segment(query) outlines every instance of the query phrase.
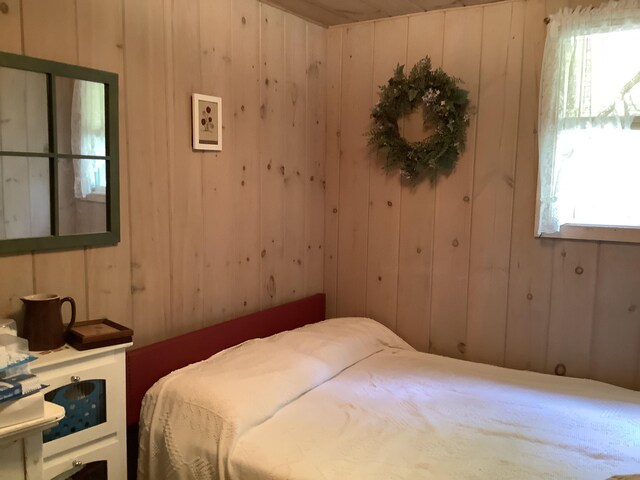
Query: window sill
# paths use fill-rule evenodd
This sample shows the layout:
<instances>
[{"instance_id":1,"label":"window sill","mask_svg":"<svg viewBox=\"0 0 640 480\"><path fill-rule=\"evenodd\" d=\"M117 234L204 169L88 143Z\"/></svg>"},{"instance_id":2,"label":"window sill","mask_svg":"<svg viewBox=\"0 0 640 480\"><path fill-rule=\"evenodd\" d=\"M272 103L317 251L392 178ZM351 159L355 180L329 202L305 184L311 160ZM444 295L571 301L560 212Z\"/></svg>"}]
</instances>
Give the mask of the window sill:
<instances>
[{"instance_id":1,"label":"window sill","mask_svg":"<svg viewBox=\"0 0 640 480\"><path fill-rule=\"evenodd\" d=\"M560 232L554 233L545 233L539 237L546 238L571 239L627 243L636 243L640 244L640 227L601 226L570 224L566 224L561 226Z\"/></svg>"},{"instance_id":2,"label":"window sill","mask_svg":"<svg viewBox=\"0 0 640 480\"><path fill-rule=\"evenodd\" d=\"M106 195L102 193L91 193L86 195L86 197L78 199L80 201L95 203L106 203Z\"/></svg>"}]
</instances>

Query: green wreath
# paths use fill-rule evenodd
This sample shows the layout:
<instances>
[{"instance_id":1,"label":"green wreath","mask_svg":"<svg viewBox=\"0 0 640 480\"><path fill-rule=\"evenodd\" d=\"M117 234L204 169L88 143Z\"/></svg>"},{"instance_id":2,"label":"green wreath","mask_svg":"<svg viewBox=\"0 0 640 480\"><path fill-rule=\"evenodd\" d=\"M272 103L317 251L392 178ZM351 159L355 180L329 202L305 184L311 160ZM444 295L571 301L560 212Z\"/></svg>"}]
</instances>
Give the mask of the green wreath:
<instances>
[{"instance_id":1,"label":"green wreath","mask_svg":"<svg viewBox=\"0 0 640 480\"><path fill-rule=\"evenodd\" d=\"M408 77L404 73L404 66L398 65L388 83L380 87L380 101L373 107L371 115L374 125L369 132L369 144L379 149L387 150L385 169L400 168L402 177L414 183L427 176L434 184L440 174L448 175L453 171L459 157L464 150L466 139L466 128L469 122L468 105L468 91L457 87L460 80L449 76L441 68L432 71L430 57L425 57L413 67ZM398 124L399 119L415 110L419 106L423 106L423 122L425 127L434 126L436 131L429 137L419 142L409 142L400 135Z\"/></svg>"}]
</instances>

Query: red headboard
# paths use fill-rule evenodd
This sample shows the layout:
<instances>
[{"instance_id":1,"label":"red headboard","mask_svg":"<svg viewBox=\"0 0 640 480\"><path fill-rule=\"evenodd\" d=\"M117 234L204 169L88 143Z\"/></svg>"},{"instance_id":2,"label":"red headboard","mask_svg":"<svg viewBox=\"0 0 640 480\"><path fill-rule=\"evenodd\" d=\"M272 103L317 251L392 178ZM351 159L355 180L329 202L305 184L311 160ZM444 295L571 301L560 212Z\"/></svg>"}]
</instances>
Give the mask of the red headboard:
<instances>
[{"instance_id":1,"label":"red headboard","mask_svg":"<svg viewBox=\"0 0 640 480\"><path fill-rule=\"evenodd\" d=\"M138 424L141 402L146 392L157 380L171 372L192 363L205 359L222 350L250 339L266 337L280 332L323 320L325 316L325 294L317 294L303 299L255 313L127 352L126 372L127 390L127 425Z\"/></svg>"}]
</instances>

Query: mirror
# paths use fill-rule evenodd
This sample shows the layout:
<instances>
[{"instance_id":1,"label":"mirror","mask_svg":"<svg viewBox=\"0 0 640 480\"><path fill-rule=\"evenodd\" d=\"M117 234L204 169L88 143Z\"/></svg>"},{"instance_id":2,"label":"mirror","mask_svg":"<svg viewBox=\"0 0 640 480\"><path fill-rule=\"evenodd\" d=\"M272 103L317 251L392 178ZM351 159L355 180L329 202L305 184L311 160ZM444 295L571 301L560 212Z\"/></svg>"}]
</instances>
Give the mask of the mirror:
<instances>
[{"instance_id":1,"label":"mirror","mask_svg":"<svg viewBox=\"0 0 640 480\"><path fill-rule=\"evenodd\" d=\"M116 244L119 240L118 185L117 75L111 73L0 52L0 254L53 249Z\"/></svg>"}]
</instances>

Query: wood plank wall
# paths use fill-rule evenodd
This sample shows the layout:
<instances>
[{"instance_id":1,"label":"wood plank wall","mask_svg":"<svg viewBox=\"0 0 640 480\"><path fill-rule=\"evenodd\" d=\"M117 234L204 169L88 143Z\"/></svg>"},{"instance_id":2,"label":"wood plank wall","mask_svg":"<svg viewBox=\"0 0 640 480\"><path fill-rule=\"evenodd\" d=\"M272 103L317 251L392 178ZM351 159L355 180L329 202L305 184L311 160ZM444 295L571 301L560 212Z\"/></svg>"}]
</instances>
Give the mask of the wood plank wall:
<instances>
[{"instance_id":1,"label":"wood plank wall","mask_svg":"<svg viewBox=\"0 0 640 480\"><path fill-rule=\"evenodd\" d=\"M329 315L370 315L392 328L418 349L475 361L551 373L563 364L567 375L593 378L640 390L640 246L594 242L543 240L533 238L537 166L537 94L545 32L544 17L564 6L577 5L565 0L525 0L448 10L329 28L328 32L326 201L325 208L325 282ZM410 67L427 54L435 65L464 80L475 109L468 132L468 146L453 175L442 179L435 188L424 182L414 189L401 184L397 174L385 175L365 143L370 110L377 98L377 87L387 81L396 63ZM404 124L405 135L420 139L420 126L410 117Z\"/></svg>"},{"instance_id":2,"label":"wood plank wall","mask_svg":"<svg viewBox=\"0 0 640 480\"><path fill-rule=\"evenodd\" d=\"M133 327L138 346L323 290L326 30L254 0L206 0L183 2L176 0L5 0L9 10L0 14L0 50L118 72L120 81L121 243L114 247L0 257L0 316L22 318L21 295L44 291L73 296L78 304L78 319L107 317ZM190 96L193 92L222 96L224 149L221 153L192 151Z\"/></svg>"}]
</instances>

